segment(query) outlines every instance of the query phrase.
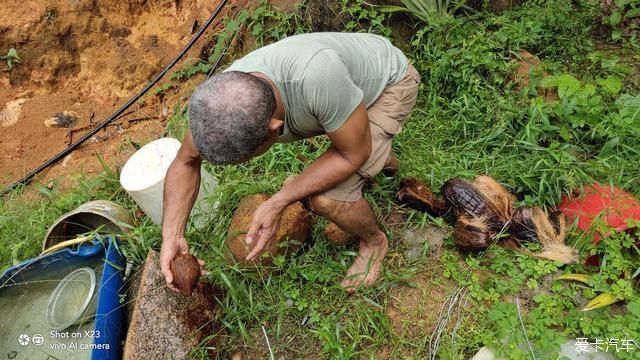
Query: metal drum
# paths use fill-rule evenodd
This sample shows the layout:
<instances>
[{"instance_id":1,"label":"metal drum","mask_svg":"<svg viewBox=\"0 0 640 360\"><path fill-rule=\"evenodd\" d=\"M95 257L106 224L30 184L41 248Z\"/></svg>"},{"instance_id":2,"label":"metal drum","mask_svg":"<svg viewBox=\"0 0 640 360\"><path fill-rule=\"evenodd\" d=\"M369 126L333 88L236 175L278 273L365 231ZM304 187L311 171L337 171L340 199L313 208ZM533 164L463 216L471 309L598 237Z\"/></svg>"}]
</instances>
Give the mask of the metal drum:
<instances>
[{"instance_id":1,"label":"metal drum","mask_svg":"<svg viewBox=\"0 0 640 360\"><path fill-rule=\"evenodd\" d=\"M83 204L71 211L58 218L48 230L45 236L43 246L43 251L60 243L70 240L75 239L78 235L97 230L101 233L110 234L125 234L130 231L133 224L133 218L125 208L113 202L104 200L95 200Z\"/></svg>"}]
</instances>

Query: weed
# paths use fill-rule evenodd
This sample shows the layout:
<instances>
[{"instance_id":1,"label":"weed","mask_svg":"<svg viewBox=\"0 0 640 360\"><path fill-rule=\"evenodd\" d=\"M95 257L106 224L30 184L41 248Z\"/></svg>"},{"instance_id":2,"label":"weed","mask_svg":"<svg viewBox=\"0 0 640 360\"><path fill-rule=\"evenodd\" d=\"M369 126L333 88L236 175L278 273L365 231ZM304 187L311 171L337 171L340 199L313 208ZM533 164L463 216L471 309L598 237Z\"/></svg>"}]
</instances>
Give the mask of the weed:
<instances>
[{"instance_id":1,"label":"weed","mask_svg":"<svg viewBox=\"0 0 640 360\"><path fill-rule=\"evenodd\" d=\"M154 88L151 93L152 95L157 96L161 99L163 99L168 91L176 87L175 83L171 82L167 82Z\"/></svg>"},{"instance_id":2,"label":"weed","mask_svg":"<svg viewBox=\"0 0 640 360\"><path fill-rule=\"evenodd\" d=\"M257 7L252 11L247 19L249 32L255 40L255 47L261 47L267 44L281 39L287 36L308 32L310 28L297 13L285 13L272 8L265 0L260 0Z\"/></svg>"},{"instance_id":3,"label":"weed","mask_svg":"<svg viewBox=\"0 0 640 360\"><path fill-rule=\"evenodd\" d=\"M385 25L385 14L380 8L370 5L364 0L341 0L340 2L341 12L348 15L348 20L344 26L346 31L366 31L366 32L379 34L388 37L391 35L391 29Z\"/></svg>"},{"instance_id":4,"label":"weed","mask_svg":"<svg viewBox=\"0 0 640 360\"><path fill-rule=\"evenodd\" d=\"M209 63L198 60L194 61L186 62L181 69L173 73L170 80L177 81L182 81L190 78L197 74L207 74L211 70L213 65Z\"/></svg>"},{"instance_id":5,"label":"weed","mask_svg":"<svg viewBox=\"0 0 640 360\"><path fill-rule=\"evenodd\" d=\"M379 7L382 12L407 12L419 19L425 23L437 22L442 21L442 19L453 17L455 13L462 9L469 12L475 12L474 9L466 5L467 0L400 0L403 6L391 5L383 5Z\"/></svg>"},{"instance_id":6,"label":"weed","mask_svg":"<svg viewBox=\"0 0 640 360\"><path fill-rule=\"evenodd\" d=\"M611 3L609 10L609 14L603 17L603 23L612 27L611 38L614 41L620 41L624 36L629 37L629 36L633 37L633 41L635 41L637 36L635 33L640 27L640 1L636 0L616 0Z\"/></svg>"},{"instance_id":7,"label":"weed","mask_svg":"<svg viewBox=\"0 0 640 360\"><path fill-rule=\"evenodd\" d=\"M14 65L19 64L21 63L21 59L18 54L16 49L14 48L10 48L5 56L0 56L0 60L5 61L6 65L9 70L11 70L16 66Z\"/></svg>"}]
</instances>

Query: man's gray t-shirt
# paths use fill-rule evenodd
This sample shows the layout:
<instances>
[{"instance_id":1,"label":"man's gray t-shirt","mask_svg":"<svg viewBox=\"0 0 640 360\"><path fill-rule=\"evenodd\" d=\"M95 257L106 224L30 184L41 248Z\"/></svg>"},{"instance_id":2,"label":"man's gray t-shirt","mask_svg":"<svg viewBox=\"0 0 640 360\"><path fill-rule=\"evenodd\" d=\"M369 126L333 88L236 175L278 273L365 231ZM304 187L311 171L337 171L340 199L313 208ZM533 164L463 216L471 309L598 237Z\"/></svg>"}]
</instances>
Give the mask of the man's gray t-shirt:
<instances>
[{"instance_id":1,"label":"man's gray t-shirt","mask_svg":"<svg viewBox=\"0 0 640 360\"><path fill-rule=\"evenodd\" d=\"M226 71L256 72L263 73L273 81L280 93L285 110L285 128L278 142L289 142L330 132L337 131L361 102L368 108L380 95L386 86L399 82L403 77L407 68L407 57L386 39L377 35L358 33L311 33L292 36L254 51L233 63Z\"/></svg>"}]
</instances>

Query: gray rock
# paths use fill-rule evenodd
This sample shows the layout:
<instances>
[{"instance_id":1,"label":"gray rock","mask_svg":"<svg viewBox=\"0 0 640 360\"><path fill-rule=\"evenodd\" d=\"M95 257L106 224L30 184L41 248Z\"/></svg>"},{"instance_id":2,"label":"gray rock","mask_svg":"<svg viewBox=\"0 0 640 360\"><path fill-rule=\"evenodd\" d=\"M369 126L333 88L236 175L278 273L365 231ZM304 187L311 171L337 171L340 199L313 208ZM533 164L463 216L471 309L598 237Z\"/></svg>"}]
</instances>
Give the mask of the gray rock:
<instances>
[{"instance_id":1,"label":"gray rock","mask_svg":"<svg viewBox=\"0 0 640 360\"><path fill-rule=\"evenodd\" d=\"M615 360L615 357L610 353L604 352L601 350L596 352L596 348L592 345L586 345L583 351L577 352L576 340L569 340L560 346L560 351L558 354L557 359L568 360ZM502 360L502 358L497 358L493 351L489 348L485 346L480 349L476 355L469 360ZM527 351L523 347L522 351Z\"/></svg>"},{"instance_id":2,"label":"gray rock","mask_svg":"<svg viewBox=\"0 0 640 360\"><path fill-rule=\"evenodd\" d=\"M408 260L413 260L419 257L426 243L428 247L429 255L437 255L442 247L444 238L446 237L448 232L446 229L436 225L431 224L427 224L423 227L410 229L406 229L400 236L401 241L406 244L407 248L404 255Z\"/></svg>"},{"instance_id":3,"label":"gray rock","mask_svg":"<svg viewBox=\"0 0 640 360\"><path fill-rule=\"evenodd\" d=\"M52 128L72 128L78 123L79 117L77 113L70 111L65 111L54 114L56 115L44 121L45 126Z\"/></svg>"},{"instance_id":4,"label":"gray rock","mask_svg":"<svg viewBox=\"0 0 640 360\"><path fill-rule=\"evenodd\" d=\"M6 103L4 107L0 112L0 126L7 127L13 125L18 121L21 114L23 102L24 104L28 99L24 98L20 98Z\"/></svg>"},{"instance_id":5,"label":"gray rock","mask_svg":"<svg viewBox=\"0 0 640 360\"><path fill-rule=\"evenodd\" d=\"M581 360L615 360L615 357L610 353L605 352L602 350L596 351L595 345L587 345L585 351L577 352L578 347L576 344L578 340L570 340L562 344L558 357L558 359ZM593 338L590 342L594 342Z\"/></svg>"}]
</instances>

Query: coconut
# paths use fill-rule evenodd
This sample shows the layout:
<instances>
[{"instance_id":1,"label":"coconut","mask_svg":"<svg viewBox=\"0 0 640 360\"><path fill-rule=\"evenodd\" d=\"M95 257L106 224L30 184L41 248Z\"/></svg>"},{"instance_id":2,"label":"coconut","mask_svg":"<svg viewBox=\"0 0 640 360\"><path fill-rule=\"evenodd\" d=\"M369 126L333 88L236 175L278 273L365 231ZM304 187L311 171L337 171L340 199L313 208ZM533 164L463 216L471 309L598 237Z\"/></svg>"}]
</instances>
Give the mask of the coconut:
<instances>
[{"instance_id":1,"label":"coconut","mask_svg":"<svg viewBox=\"0 0 640 360\"><path fill-rule=\"evenodd\" d=\"M270 198L266 195L259 194L246 197L241 200L234 214L228 230L228 235L226 239L226 244L232 256L227 258L244 265L272 265L272 258L279 255L289 255L297 251L308 238L313 224L313 218L310 212L306 210L300 202L293 203L283 211L279 229L272 243L267 246L263 255L250 263L245 260L255 245L249 246L246 242L246 237L253 218L253 214L260 205Z\"/></svg>"},{"instance_id":2,"label":"coconut","mask_svg":"<svg viewBox=\"0 0 640 360\"><path fill-rule=\"evenodd\" d=\"M486 175L481 175L474 178L473 184L478 190L483 195L493 204L502 218L507 219L511 218L513 210L513 204L515 201L515 197L504 188L504 187L491 177Z\"/></svg>"},{"instance_id":3,"label":"coconut","mask_svg":"<svg viewBox=\"0 0 640 360\"><path fill-rule=\"evenodd\" d=\"M355 242L358 237L343 230L337 225L331 222L325 229L324 232L325 237L333 243L337 245L346 245Z\"/></svg>"},{"instance_id":4,"label":"coconut","mask_svg":"<svg viewBox=\"0 0 640 360\"><path fill-rule=\"evenodd\" d=\"M482 250L487 248L491 244L492 238L492 232L483 218L473 218L463 215L458 217L454 230L454 242L460 247L469 250Z\"/></svg>"},{"instance_id":5,"label":"coconut","mask_svg":"<svg viewBox=\"0 0 640 360\"><path fill-rule=\"evenodd\" d=\"M569 246L565 245L566 229L566 220L564 214L557 212L552 212L549 216L541 207L519 207L514 212L510 232L513 237L520 241L538 241L542 246L542 252L538 253L527 253L535 257L557 261L567 264L578 262L578 257L577 250Z\"/></svg>"},{"instance_id":6,"label":"coconut","mask_svg":"<svg viewBox=\"0 0 640 360\"><path fill-rule=\"evenodd\" d=\"M201 274L201 268L196 257L190 254L178 254L172 261L170 264L170 269L173 275L173 285L184 294L190 296L197 285Z\"/></svg>"},{"instance_id":7,"label":"coconut","mask_svg":"<svg viewBox=\"0 0 640 360\"><path fill-rule=\"evenodd\" d=\"M515 83L514 90L518 92L528 88L531 77L537 73L542 78L548 76L547 72L543 69L543 65L539 58L525 50L520 50L516 60L517 65L509 79ZM550 102L559 100L557 92L553 89L547 89L540 87L535 89L539 96L544 96L546 102Z\"/></svg>"},{"instance_id":8,"label":"coconut","mask_svg":"<svg viewBox=\"0 0 640 360\"><path fill-rule=\"evenodd\" d=\"M426 212L434 216L443 216L449 211L449 207L441 200L436 197L426 184L415 178L409 178L402 180L400 189L397 194L397 198L399 202L405 204L414 209Z\"/></svg>"},{"instance_id":9,"label":"coconut","mask_svg":"<svg viewBox=\"0 0 640 360\"><path fill-rule=\"evenodd\" d=\"M477 219L482 218L484 223L489 226L492 231L497 233L501 230L508 219L486 196L482 194L476 186L466 181L456 178L454 178L447 181L442 188L442 193L445 200L451 207L457 216L465 216L471 219Z\"/></svg>"}]
</instances>

